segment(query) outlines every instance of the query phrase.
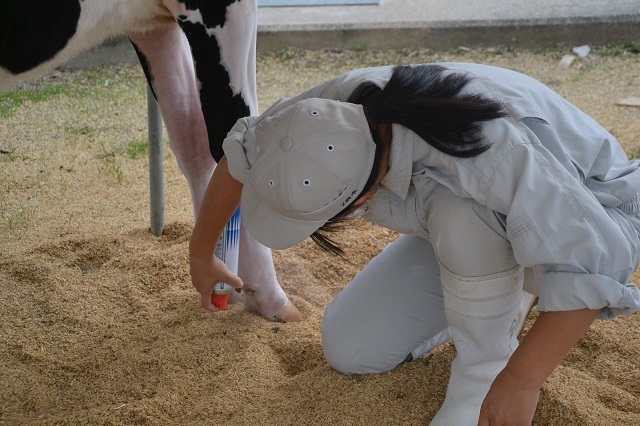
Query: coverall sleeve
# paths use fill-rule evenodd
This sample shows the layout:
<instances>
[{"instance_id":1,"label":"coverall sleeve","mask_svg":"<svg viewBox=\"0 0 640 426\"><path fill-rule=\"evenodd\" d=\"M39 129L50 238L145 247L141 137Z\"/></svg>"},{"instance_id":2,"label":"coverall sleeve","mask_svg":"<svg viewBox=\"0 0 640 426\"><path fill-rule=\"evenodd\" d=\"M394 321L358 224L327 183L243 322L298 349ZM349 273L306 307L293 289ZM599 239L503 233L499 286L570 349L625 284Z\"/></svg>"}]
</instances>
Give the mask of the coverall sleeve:
<instances>
[{"instance_id":1,"label":"coverall sleeve","mask_svg":"<svg viewBox=\"0 0 640 426\"><path fill-rule=\"evenodd\" d=\"M486 185L486 202L489 208L506 216L506 234L512 245L516 259L522 266L534 268L540 287L538 310L543 311L565 311L587 308L601 310L600 318L611 318L618 315L628 315L640 309L640 291L635 285L627 282L637 266L634 264L633 251L620 227L611 215L610 208L603 207L583 184L568 173L548 150L536 139L531 138L515 127L505 128L502 136L517 139L511 148L504 151L503 158L494 159L496 166Z\"/></svg>"}]
</instances>

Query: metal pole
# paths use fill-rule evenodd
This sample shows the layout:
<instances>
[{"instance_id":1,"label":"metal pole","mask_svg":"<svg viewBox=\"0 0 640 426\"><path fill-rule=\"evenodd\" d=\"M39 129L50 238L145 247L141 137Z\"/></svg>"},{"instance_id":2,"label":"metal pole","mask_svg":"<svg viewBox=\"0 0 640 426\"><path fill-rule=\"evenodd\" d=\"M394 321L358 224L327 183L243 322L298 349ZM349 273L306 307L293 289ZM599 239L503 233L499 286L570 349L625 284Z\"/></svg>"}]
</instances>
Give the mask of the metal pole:
<instances>
[{"instance_id":1,"label":"metal pole","mask_svg":"<svg viewBox=\"0 0 640 426\"><path fill-rule=\"evenodd\" d=\"M163 163L162 118L151 88L147 85L148 125L149 149L150 198L150 214L151 230L156 237L162 234L164 226L164 192L163 169Z\"/></svg>"}]
</instances>

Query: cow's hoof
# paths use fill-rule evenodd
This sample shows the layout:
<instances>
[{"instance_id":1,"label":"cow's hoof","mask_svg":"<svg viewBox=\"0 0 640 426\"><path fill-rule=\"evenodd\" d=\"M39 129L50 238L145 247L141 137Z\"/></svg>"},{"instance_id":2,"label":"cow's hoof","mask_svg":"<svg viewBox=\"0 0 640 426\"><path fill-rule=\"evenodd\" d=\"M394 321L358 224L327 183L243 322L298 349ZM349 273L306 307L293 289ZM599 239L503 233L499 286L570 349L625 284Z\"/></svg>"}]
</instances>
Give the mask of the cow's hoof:
<instances>
[{"instance_id":1,"label":"cow's hoof","mask_svg":"<svg viewBox=\"0 0 640 426\"><path fill-rule=\"evenodd\" d=\"M296 306L289 300L288 300L285 306L273 315L271 319L275 321L288 322L294 322L301 321L303 317L302 313L298 310Z\"/></svg>"},{"instance_id":2,"label":"cow's hoof","mask_svg":"<svg viewBox=\"0 0 640 426\"><path fill-rule=\"evenodd\" d=\"M303 317L301 313L291 301L282 293L276 294L275 296L271 293L258 291L246 284L242 292L242 299L245 311L256 313L267 319L283 322L293 322L300 321Z\"/></svg>"}]
</instances>

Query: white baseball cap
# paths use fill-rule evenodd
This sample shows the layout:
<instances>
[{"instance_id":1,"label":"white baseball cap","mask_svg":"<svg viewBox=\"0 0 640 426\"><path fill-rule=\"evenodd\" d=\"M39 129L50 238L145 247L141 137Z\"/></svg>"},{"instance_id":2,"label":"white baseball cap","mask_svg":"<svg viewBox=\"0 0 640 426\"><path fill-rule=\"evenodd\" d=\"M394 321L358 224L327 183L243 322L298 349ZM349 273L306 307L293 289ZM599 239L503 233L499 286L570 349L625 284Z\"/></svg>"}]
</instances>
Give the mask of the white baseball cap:
<instances>
[{"instance_id":1,"label":"white baseball cap","mask_svg":"<svg viewBox=\"0 0 640 426\"><path fill-rule=\"evenodd\" d=\"M301 100L269 117L241 119L229 134L225 142L230 171L235 170L234 177L243 183L241 203L242 209L242 219L252 235L265 246L276 249L288 248L304 240L354 201L361 193L372 170L376 148L362 105L318 98ZM247 162L237 167L231 164L238 155L238 145L242 146L242 155L238 162ZM246 153L245 147L255 146L255 153Z\"/></svg>"}]
</instances>

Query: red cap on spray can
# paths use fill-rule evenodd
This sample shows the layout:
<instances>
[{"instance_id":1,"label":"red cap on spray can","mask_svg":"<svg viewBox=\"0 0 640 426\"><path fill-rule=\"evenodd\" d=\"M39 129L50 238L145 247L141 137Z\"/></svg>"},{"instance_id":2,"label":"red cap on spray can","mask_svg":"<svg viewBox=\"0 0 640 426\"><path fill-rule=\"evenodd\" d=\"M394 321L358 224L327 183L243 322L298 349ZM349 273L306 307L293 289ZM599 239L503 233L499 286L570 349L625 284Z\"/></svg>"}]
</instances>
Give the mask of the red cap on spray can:
<instances>
[{"instance_id":1,"label":"red cap on spray can","mask_svg":"<svg viewBox=\"0 0 640 426\"><path fill-rule=\"evenodd\" d=\"M229 295L233 290L232 286L227 285L223 285L224 287L220 289L217 285L215 289L211 296L211 301L214 306L219 309L223 310L227 308Z\"/></svg>"}]
</instances>

